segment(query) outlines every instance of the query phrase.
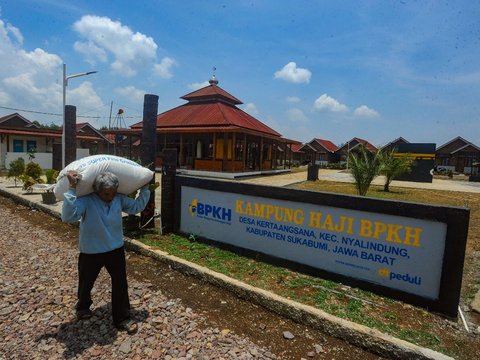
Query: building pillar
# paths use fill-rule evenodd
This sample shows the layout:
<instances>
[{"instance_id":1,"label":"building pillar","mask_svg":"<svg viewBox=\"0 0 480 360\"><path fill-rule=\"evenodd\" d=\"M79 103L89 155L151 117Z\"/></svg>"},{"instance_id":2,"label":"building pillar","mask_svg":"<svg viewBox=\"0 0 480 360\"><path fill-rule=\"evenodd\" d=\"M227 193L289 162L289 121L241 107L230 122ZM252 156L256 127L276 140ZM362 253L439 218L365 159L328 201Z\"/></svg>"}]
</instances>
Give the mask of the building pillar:
<instances>
[{"instance_id":1,"label":"building pillar","mask_svg":"<svg viewBox=\"0 0 480 360\"><path fill-rule=\"evenodd\" d=\"M162 172L161 195L161 216L162 234L173 232L175 229L175 180L177 165L177 148L171 149L163 149L162 154Z\"/></svg>"},{"instance_id":2,"label":"building pillar","mask_svg":"<svg viewBox=\"0 0 480 360\"><path fill-rule=\"evenodd\" d=\"M64 156L65 154L65 167L76 160L76 107L72 105L66 105L65 108L65 143Z\"/></svg>"},{"instance_id":3,"label":"building pillar","mask_svg":"<svg viewBox=\"0 0 480 360\"><path fill-rule=\"evenodd\" d=\"M259 164L259 170L262 171L263 169L263 145L264 147L263 136L260 140L260 150L259 159L260 157Z\"/></svg>"},{"instance_id":4,"label":"building pillar","mask_svg":"<svg viewBox=\"0 0 480 360\"><path fill-rule=\"evenodd\" d=\"M156 121L158 110L158 95L146 94L145 93L144 100L143 121L140 153L142 165L147 167L151 170L155 172L156 148ZM150 195L150 199L145 209L141 212L140 223L143 228L155 228L155 223L152 219L155 214L155 191L152 191ZM149 183L154 184L155 182L155 175Z\"/></svg>"}]
</instances>

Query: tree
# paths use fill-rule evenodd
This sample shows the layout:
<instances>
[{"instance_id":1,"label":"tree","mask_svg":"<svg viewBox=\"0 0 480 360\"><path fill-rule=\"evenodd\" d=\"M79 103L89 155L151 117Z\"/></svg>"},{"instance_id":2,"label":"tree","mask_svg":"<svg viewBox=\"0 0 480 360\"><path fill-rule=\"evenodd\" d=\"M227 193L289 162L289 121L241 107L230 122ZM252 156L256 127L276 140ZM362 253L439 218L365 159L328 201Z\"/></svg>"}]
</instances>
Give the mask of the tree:
<instances>
[{"instance_id":1,"label":"tree","mask_svg":"<svg viewBox=\"0 0 480 360\"><path fill-rule=\"evenodd\" d=\"M7 174L7 178L9 178L14 177L15 187L17 186L17 181L22 174L24 173L25 169L25 163L24 159L21 157L9 163L9 169Z\"/></svg>"},{"instance_id":2,"label":"tree","mask_svg":"<svg viewBox=\"0 0 480 360\"><path fill-rule=\"evenodd\" d=\"M389 193L389 186L393 179L405 173L410 172L413 164L415 160L408 154L396 154L396 149L390 150L392 151L382 153L381 160L381 167L380 174L384 175L385 177L384 191Z\"/></svg>"},{"instance_id":3,"label":"tree","mask_svg":"<svg viewBox=\"0 0 480 360\"><path fill-rule=\"evenodd\" d=\"M358 150L351 151L349 155L349 165L351 169L352 176L354 177L356 187L359 195L361 196L365 196L374 178L379 174L381 166L381 159L382 155L381 151L371 152L363 145L359 145Z\"/></svg>"}]
</instances>

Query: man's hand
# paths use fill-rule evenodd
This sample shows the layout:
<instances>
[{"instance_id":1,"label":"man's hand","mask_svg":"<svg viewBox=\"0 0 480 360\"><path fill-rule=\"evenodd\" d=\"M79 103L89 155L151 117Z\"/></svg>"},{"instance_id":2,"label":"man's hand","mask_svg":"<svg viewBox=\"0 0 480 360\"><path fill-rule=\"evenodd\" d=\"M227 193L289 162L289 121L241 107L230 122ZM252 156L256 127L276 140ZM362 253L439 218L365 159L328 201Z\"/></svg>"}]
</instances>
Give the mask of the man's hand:
<instances>
[{"instance_id":1,"label":"man's hand","mask_svg":"<svg viewBox=\"0 0 480 360\"><path fill-rule=\"evenodd\" d=\"M155 184L149 184L148 189L149 187L150 192L152 192L160 186L160 183L158 182L153 183Z\"/></svg>"},{"instance_id":2,"label":"man's hand","mask_svg":"<svg viewBox=\"0 0 480 360\"><path fill-rule=\"evenodd\" d=\"M75 171L70 171L67 173L67 177L70 185L70 188L76 188L77 182L79 181L79 177L77 172Z\"/></svg>"}]
</instances>

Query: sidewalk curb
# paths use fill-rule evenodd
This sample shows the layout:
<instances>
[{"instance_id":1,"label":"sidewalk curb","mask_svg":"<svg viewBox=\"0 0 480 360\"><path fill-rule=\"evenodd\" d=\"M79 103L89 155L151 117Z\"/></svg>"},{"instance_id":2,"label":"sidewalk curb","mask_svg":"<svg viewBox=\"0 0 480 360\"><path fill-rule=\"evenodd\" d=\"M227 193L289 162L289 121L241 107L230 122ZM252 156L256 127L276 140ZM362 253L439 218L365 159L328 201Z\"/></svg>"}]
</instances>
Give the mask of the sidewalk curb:
<instances>
[{"instance_id":1,"label":"sidewalk curb","mask_svg":"<svg viewBox=\"0 0 480 360\"><path fill-rule=\"evenodd\" d=\"M318 309L287 299L265 290L254 287L224 275L146 245L134 239L125 238L125 244L127 249L152 258L167 264L176 270L184 274L196 277L211 284L227 290L239 297L264 307L280 315L322 331L329 335L342 339L356 346L366 349L382 356L395 359L446 360L452 360L453 358L430 349L419 346L383 333L377 330L336 317ZM9 198L22 205L42 211L56 218L60 218L60 212L47 206L0 189L0 195L4 197Z\"/></svg>"}]
</instances>

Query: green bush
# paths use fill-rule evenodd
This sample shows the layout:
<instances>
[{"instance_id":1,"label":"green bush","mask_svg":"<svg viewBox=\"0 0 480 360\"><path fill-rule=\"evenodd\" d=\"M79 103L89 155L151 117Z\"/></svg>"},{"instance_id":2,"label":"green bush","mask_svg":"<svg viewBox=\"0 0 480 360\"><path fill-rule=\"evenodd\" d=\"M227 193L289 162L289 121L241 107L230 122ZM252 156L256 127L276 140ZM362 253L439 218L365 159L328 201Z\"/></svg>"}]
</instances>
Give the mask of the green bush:
<instances>
[{"instance_id":1,"label":"green bush","mask_svg":"<svg viewBox=\"0 0 480 360\"><path fill-rule=\"evenodd\" d=\"M40 184L45 182L40 178L43 174L43 172L39 164L31 162L29 162L26 166L25 171L20 178L23 183L23 190L30 191L32 191L32 186L36 184Z\"/></svg>"},{"instance_id":2,"label":"green bush","mask_svg":"<svg viewBox=\"0 0 480 360\"><path fill-rule=\"evenodd\" d=\"M45 169L45 174L47 182L47 184L53 184L56 182L56 178L57 178L59 174L58 170L52 169L47 169L46 171Z\"/></svg>"},{"instance_id":3,"label":"green bush","mask_svg":"<svg viewBox=\"0 0 480 360\"><path fill-rule=\"evenodd\" d=\"M8 178L14 177L15 187L17 186L17 179L18 181L23 173L24 173L25 169L25 163L24 159L20 157L15 160L11 162L10 162L8 171L7 175L7 179Z\"/></svg>"}]
</instances>

